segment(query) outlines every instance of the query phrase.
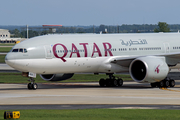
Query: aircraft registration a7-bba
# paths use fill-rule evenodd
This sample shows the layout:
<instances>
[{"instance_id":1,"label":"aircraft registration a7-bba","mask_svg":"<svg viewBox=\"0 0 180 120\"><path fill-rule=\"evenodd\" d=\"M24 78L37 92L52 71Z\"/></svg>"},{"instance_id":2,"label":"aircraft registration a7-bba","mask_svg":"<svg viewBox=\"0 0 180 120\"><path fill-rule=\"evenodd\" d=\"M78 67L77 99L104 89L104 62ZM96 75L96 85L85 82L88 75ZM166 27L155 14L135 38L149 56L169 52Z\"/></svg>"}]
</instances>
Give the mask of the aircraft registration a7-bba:
<instances>
[{"instance_id":1,"label":"aircraft registration a7-bba","mask_svg":"<svg viewBox=\"0 0 180 120\"><path fill-rule=\"evenodd\" d=\"M48 81L59 81L71 78L74 73L105 73L110 76L107 80L102 78L99 82L100 86L122 86L124 81L120 78L116 78L112 75L115 73L129 72L129 73L134 81L142 83L145 82L151 83L151 87L169 87L167 86L175 87L175 81L167 76L172 66L178 68L177 65L180 61L180 34L176 33L153 33L143 34L139 34L86 34L46 35L32 38L24 41L14 46L10 52L6 55L5 60L6 63L17 70L22 71L23 76L30 77L30 82L28 85L28 89L37 89L37 85L34 81L36 74L40 74L41 78Z\"/></svg>"}]
</instances>

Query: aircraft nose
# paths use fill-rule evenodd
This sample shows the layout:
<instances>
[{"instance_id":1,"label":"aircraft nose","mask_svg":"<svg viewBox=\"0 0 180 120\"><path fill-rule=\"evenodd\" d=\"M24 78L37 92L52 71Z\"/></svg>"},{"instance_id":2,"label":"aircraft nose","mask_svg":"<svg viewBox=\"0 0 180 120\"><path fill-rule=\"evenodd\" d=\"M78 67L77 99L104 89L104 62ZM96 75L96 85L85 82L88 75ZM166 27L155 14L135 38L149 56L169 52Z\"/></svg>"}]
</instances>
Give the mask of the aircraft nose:
<instances>
[{"instance_id":1,"label":"aircraft nose","mask_svg":"<svg viewBox=\"0 0 180 120\"><path fill-rule=\"evenodd\" d=\"M12 67L13 67L13 66L15 63L15 58L13 54L9 53L8 53L5 58L5 60L6 64L7 64Z\"/></svg>"}]
</instances>

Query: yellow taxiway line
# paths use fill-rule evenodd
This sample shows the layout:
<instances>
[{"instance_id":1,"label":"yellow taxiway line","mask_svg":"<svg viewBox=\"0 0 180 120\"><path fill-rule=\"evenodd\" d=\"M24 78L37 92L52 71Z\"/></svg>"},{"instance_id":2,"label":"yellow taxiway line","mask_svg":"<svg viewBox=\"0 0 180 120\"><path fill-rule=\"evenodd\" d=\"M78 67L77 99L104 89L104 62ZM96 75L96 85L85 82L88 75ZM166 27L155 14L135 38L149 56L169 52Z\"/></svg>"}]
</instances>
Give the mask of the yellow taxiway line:
<instances>
[{"instance_id":1,"label":"yellow taxiway line","mask_svg":"<svg viewBox=\"0 0 180 120\"><path fill-rule=\"evenodd\" d=\"M162 87L159 89L164 90L171 91L180 92L180 90L172 90L165 87Z\"/></svg>"}]
</instances>

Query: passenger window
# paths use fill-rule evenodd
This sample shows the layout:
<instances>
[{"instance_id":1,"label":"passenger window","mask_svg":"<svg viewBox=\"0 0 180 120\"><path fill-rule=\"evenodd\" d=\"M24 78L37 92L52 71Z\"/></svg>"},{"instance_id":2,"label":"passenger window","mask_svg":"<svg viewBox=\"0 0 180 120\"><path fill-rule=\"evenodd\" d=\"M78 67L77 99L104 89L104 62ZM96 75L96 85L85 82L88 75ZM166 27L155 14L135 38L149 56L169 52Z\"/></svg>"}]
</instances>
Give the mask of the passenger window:
<instances>
[{"instance_id":1,"label":"passenger window","mask_svg":"<svg viewBox=\"0 0 180 120\"><path fill-rule=\"evenodd\" d=\"M23 49L21 48L20 47L19 52L22 52L23 54Z\"/></svg>"},{"instance_id":2,"label":"passenger window","mask_svg":"<svg viewBox=\"0 0 180 120\"><path fill-rule=\"evenodd\" d=\"M12 53L13 52L18 52L18 49L13 49Z\"/></svg>"}]
</instances>

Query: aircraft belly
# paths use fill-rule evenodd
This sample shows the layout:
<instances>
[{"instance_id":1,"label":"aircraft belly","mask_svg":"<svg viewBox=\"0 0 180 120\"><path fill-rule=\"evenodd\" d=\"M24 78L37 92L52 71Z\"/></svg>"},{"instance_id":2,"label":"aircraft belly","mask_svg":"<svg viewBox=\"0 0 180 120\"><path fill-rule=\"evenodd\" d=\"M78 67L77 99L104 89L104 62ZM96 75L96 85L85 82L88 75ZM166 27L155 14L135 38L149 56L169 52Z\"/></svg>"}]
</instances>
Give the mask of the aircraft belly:
<instances>
[{"instance_id":1,"label":"aircraft belly","mask_svg":"<svg viewBox=\"0 0 180 120\"><path fill-rule=\"evenodd\" d=\"M92 72L97 71L99 67L99 63L102 62L98 59L90 58L68 58L66 62L62 62L62 61L58 59L54 59L53 62L54 60L53 64L50 65L53 65L46 68L44 68L48 70L45 72L50 73L53 71L53 73L71 73L86 72Z\"/></svg>"},{"instance_id":2,"label":"aircraft belly","mask_svg":"<svg viewBox=\"0 0 180 120\"><path fill-rule=\"evenodd\" d=\"M108 73L119 72L123 72L129 70L126 68L124 68L119 65L107 62L107 58L105 57L100 57L94 58L88 57L86 58L67 58L67 60L68 61L64 62L60 59L55 58L51 59L31 59L17 60L16 65L17 70L25 72L33 72L39 74L46 74L65 73L79 73L79 72L83 73L88 72L99 73L103 72Z\"/></svg>"},{"instance_id":3,"label":"aircraft belly","mask_svg":"<svg viewBox=\"0 0 180 120\"><path fill-rule=\"evenodd\" d=\"M100 63L105 59L87 58L67 58L67 59L66 63L59 59L55 59L56 58L52 59L30 59L18 60L17 64L16 65L17 69L24 72L33 72L39 74L46 74L63 73L69 73L86 72L98 72L98 67L99 69Z\"/></svg>"}]
</instances>

